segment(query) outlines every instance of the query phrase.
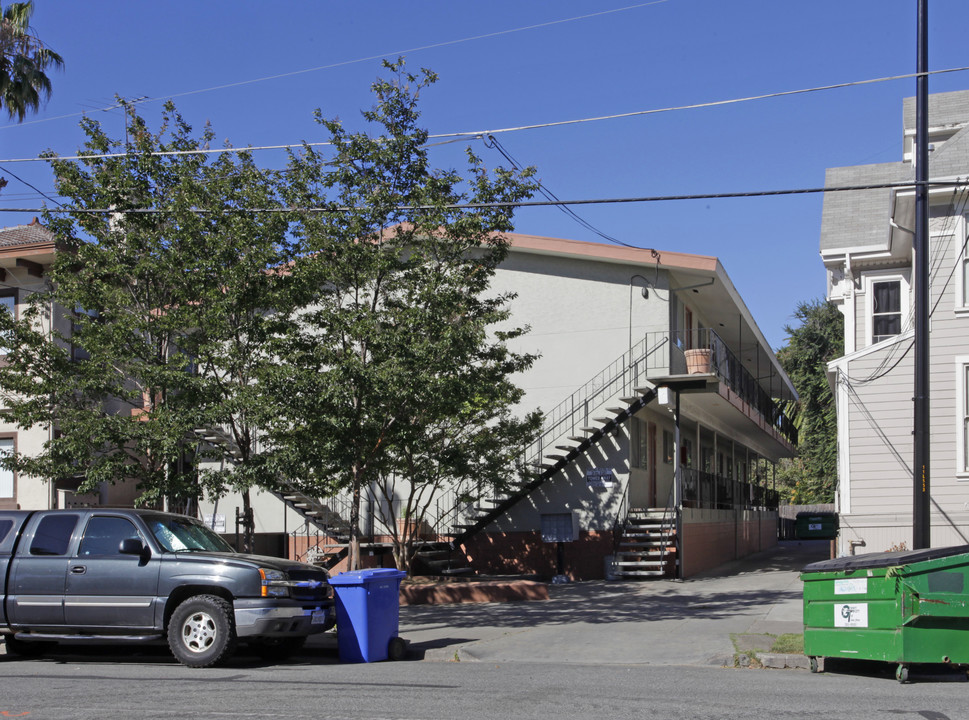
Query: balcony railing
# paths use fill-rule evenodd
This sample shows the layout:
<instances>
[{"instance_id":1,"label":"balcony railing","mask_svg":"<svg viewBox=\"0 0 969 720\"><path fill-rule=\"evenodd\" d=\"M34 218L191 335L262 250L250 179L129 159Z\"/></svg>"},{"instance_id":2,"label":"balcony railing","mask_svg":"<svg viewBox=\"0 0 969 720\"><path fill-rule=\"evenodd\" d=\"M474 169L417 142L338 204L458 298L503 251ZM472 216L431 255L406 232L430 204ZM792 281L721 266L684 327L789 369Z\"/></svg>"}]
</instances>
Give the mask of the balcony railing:
<instances>
[{"instance_id":1,"label":"balcony railing","mask_svg":"<svg viewBox=\"0 0 969 720\"><path fill-rule=\"evenodd\" d=\"M711 509L761 509L776 510L779 503L779 493L775 490L745 481L740 481L690 468L682 468L683 494L683 507Z\"/></svg>"},{"instance_id":2,"label":"balcony railing","mask_svg":"<svg viewBox=\"0 0 969 720\"><path fill-rule=\"evenodd\" d=\"M655 333L647 334L647 345L661 348L649 356L647 369L651 379L660 375L679 375L695 373L709 373L714 375L760 415L762 419L793 445L797 445L797 429L781 407L743 365L740 360L726 345L716 332L710 329L698 329L687 332ZM664 338L671 340L663 344L659 343Z\"/></svg>"}]
</instances>

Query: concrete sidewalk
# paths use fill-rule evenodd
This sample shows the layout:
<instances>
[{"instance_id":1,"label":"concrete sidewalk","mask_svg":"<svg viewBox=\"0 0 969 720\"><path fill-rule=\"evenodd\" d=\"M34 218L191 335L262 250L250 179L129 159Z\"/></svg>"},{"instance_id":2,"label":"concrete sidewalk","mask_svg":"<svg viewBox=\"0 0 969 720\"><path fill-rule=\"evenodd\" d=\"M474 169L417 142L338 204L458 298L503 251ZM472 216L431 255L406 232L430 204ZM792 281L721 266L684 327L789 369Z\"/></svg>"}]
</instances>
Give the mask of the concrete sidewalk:
<instances>
[{"instance_id":1,"label":"concrete sidewalk","mask_svg":"<svg viewBox=\"0 0 969 720\"><path fill-rule=\"evenodd\" d=\"M610 664L734 665L736 653L756 652L758 660L771 667L800 666L803 656L773 658L762 652L770 647L771 636L803 632L800 570L809 563L829 557L829 541L781 542L776 548L685 581L662 580L638 582L596 581L550 586L548 601L401 606L400 611L400 636L410 643L410 655L432 661L539 662Z\"/></svg>"}]
</instances>

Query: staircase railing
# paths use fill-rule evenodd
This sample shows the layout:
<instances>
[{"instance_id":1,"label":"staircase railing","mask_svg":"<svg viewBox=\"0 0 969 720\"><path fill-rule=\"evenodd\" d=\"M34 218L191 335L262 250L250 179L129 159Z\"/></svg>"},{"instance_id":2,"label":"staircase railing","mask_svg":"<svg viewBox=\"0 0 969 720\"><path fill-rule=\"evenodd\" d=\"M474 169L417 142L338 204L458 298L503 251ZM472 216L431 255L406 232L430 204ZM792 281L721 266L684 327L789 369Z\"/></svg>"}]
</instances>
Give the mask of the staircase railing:
<instances>
[{"instance_id":1,"label":"staircase railing","mask_svg":"<svg viewBox=\"0 0 969 720\"><path fill-rule=\"evenodd\" d=\"M566 435L576 435L593 421L592 414L611 398L622 392L630 392L637 387L645 386L647 379L647 359L670 341L668 336L645 336L619 358L607 366L590 380L545 415L540 435L526 450L526 457L530 460L542 457L549 444Z\"/></svg>"},{"instance_id":2,"label":"staircase railing","mask_svg":"<svg viewBox=\"0 0 969 720\"><path fill-rule=\"evenodd\" d=\"M616 514L616 519L613 529L613 550L616 554L620 549L623 534L628 518L628 482L624 488L619 507Z\"/></svg>"},{"instance_id":3,"label":"staircase railing","mask_svg":"<svg viewBox=\"0 0 969 720\"><path fill-rule=\"evenodd\" d=\"M779 493L764 486L690 468L682 468L683 475L684 507L715 509L752 509L761 508L769 510L778 508Z\"/></svg>"},{"instance_id":4,"label":"staircase railing","mask_svg":"<svg viewBox=\"0 0 969 720\"><path fill-rule=\"evenodd\" d=\"M781 404L773 399L751 372L744 367L740 359L712 329L702 328L689 331L673 331L647 334L646 340L669 339L668 352L652 358L648 368L651 375L660 374L678 375L690 372L689 367L691 360L698 356L702 357L709 372L717 375L722 382L740 397L783 437L793 445L797 445L797 431L792 420L786 415Z\"/></svg>"},{"instance_id":5,"label":"staircase railing","mask_svg":"<svg viewBox=\"0 0 969 720\"><path fill-rule=\"evenodd\" d=\"M675 501L675 483L671 485L666 506L662 517L661 528L665 528L667 525L674 526L674 532L671 533L676 551L676 562L679 562L681 556L680 549L681 545L680 530L677 520L679 510L676 506ZM669 542L663 542L661 546L660 558L661 566L665 571L666 560L668 553Z\"/></svg>"}]
</instances>

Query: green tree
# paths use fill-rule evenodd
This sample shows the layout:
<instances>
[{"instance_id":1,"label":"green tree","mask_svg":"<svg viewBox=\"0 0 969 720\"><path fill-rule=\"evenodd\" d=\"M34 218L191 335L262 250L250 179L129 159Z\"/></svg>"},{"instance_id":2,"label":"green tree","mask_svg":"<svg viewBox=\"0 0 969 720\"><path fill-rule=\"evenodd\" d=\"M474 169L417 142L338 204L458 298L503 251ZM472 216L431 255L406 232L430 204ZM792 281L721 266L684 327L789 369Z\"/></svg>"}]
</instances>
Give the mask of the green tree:
<instances>
[{"instance_id":1,"label":"green tree","mask_svg":"<svg viewBox=\"0 0 969 720\"><path fill-rule=\"evenodd\" d=\"M88 158L73 162L51 159L59 194L70 199L69 212L47 219L60 248L49 274L48 291L34 294L19 322L4 312L0 319L8 352L0 373L0 387L13 395L2 416L24 428L43 423L57 429L38 456L15 455L5 461L20 472L50 480L83 474L82 491L125 479L139 483L144 503L155 503L164 497L195 497L200 489L194 453L200 441L195 431L219 429L226 440L208 447L207 454L231 459L234 471L216 471L201 478L209 491L220 492L228 485L244 489L263 479L251 476L253 411L250 366L266 359L255 350L269 331L264 310L278 300L285 274L265 272L289 259L285 218L245 211L277 202L273 183L243 154L233 161L227 154L212 164L201 150L214 138L210 128L194 138L191 127L168 104L159 133L151 133L143 119L128 109L130 146L109 138L95 121L83 121Z\"/></svg>"},{"instance_id":2,"label":"green tree","mask_svg":"<svg viewBox=\"0 0 969 720\"><path fill-rule=\"evenodd\" d=\"M468 453L485 449L472 440L447 442L459 433L445 424L461 422L468 437L491 431L518 395L506 377L530 365L531 358L510 353L504 343L522 331L488 332L507 316L507 296L488 295L489 280L508 249L502 233L511 229L511 209L499 205L470 210L455 207L469 203L514 203L534 191L529 175L500 169L490 172L469 151L469 177L431 169L426 148L427 131L418 126L420 92L437 79L431 71L411 74L399 62L385 64L394 77L373 84L377 104L362 117L380 130L379 136L348 132L339 121L316 116L329 133L334 152L326 158L308 146L291 158L286 191L290 206L322 208L321 212L297 214L292 229L308 253L293 269L308 309L299 315L299 330L278 342L280 364L272 378L278 407L270 433L277 448L299 448L294 471L321 497L341 487L351 492L350 568L359 566L361 490L379 479L406 472L411 483L437 482L444 473L459 481L461 469L475 467L471 459L442 460L442 450ZM488 412L471 411L480 397L495 404ZM417 469L418 463L433 463L435 470Z\"/></svg>"},{"instance_id":3,"label":"green tree","mask_svg":"<svg viewBox=\"0 0 969 720\"><path fill-rule=\"evenodd\" d=\"M0 103L6 110L11 119L15 117L22 122L29 111L35 112L39 109L41 102L51 95L51 83L47 75L48 68L60 68L64 65L61 56L46 46L33 32L30 26L30 20L33 10L33 2L17 2L8 4L0 17L0 85Z\"/></svg>"},{"instance_id":4,"label":"green tree","mask_svg":"<svg viewBox=\"0 0 969 720\"><path fill-rule=\"evenodd\" d=\"M800 325L785 327L789 342L776 353L783 368L791 378L799 397L795 410L795 421L798 426L798 456L793 462L785 464L779 477L789 494L789 501L793 504L833 503L837 476L837 429L835 404L826 374L826 364L844 354L844 329L843 317L837 307L823 299L799 303L793 315Z\"/></svg>"}]
</instances>

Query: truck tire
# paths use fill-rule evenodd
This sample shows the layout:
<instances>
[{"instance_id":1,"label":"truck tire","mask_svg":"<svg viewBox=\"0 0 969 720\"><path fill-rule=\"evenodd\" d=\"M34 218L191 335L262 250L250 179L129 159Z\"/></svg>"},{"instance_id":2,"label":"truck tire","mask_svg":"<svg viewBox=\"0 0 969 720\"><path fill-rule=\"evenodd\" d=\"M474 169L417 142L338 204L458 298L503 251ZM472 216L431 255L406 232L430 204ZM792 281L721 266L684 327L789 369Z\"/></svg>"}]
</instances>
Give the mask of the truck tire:
<instances>
[{"instance_id":1,"label":"truck tire","mask_svg":"<svg viewBox=\"0 0 969 720\"><path fill-rule=\"evenodd\" d=\"M234 617L231 604L222 598L212 595L198 595L185 600L175 610L170 620L168 631L168 642L172 653L179 662L189 667L210 667L223 663L234 652L237 641L234 624Z\"/></svg>"}]
</instances>

